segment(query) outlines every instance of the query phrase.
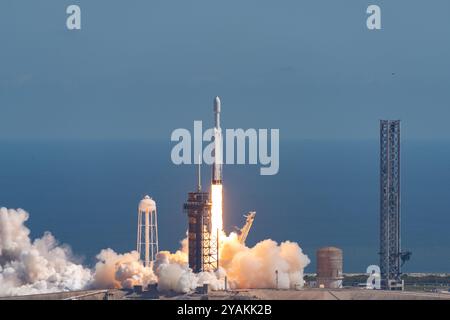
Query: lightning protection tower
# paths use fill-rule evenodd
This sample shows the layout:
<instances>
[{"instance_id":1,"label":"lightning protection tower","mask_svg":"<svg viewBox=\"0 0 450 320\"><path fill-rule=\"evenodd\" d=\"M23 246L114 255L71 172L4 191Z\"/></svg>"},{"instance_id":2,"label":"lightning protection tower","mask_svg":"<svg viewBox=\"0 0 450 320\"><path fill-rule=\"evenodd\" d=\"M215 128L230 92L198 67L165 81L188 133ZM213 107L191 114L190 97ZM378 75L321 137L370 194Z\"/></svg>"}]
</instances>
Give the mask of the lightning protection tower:
<instances>
[{"instance_id":1,"label":"lightning protection tower","mask_svg":"<svg viewBox=\"0 0 450 320\"><path fill-rule=\"evenodd\" d=\"M159 250L158 245L158 237L157 216L156 203L153 199L148 196L146 196L139 202L138 213L137 245L137 250L141 259L144 259L144 265L149 268L151 262L155 261L155 257Z\"/></svg>"}]
</instances>

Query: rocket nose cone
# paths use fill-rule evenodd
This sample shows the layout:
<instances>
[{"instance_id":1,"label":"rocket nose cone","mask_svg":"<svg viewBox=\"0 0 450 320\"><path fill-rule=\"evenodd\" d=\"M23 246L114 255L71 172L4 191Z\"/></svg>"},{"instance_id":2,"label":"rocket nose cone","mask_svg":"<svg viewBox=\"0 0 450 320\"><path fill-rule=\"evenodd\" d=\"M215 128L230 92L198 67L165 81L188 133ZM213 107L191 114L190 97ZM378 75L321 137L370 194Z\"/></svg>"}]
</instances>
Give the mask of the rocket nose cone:
<instances>
[{"instance_id":1,"label":"rocket nose cone","mask_svg":"<svg viewBox=\"0 0 450 320\"><path fill-rule=\"evenodd\" d=\"M219 97L217 95L214 100L214 112L220 112L221 110L221 102Z\"/></svg>"}]
</instances>

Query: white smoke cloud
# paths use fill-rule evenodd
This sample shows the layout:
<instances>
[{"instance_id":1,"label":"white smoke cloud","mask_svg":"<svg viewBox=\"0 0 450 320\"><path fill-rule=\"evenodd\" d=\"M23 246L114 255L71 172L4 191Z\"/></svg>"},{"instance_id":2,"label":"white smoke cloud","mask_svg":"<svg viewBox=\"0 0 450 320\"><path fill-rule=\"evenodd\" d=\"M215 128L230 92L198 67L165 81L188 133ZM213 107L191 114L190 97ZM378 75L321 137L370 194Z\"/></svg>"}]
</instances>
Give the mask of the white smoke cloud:
<instances>
[{"instance_id":1,"label":"white smoke cloud","mask_svg":"<svg viewBox=\"0 0 450 320\"><path fill-rule=\"evenodd\" d=\"M0 296L32 294L98 288L131 288L135 285L147 285L157 283L160 292L173 291L180 293L188 293L208 282L212 290L223 290L226 275L230 288L276 288L278 270L278 288L298 288L303 286L303 270L310 262L297 243L287 241L279 244L272 240L263 240L251 248L240 243L235 233L221 235L220 254L221 268L216 272L203 272L195 275L188 266L188 243L186 238L181 243L181 249L173 253L164 250L158 253L154 265L145 268L136 251L120 254L110 249L104 249L96 257L98 261L93 270L76 263L69 247L64 245L59 245L53 236L47 232L42 237L32 241L30 237L30 230L24 225L30 215L22 209L15 210L0 208Z\"/></svg>"},{"instance_id":2,"label":"white smoke cloud","mask_svg":"<svg viewBox=\"0 0 450 320\"><path fill-rule=\"evenodd\" d=\"M278 288L283 289L294 289L303 287L304 283L303 276L303 270L310 262L309 258L304 254L298 244L293 242L288 241L284 242L279 245L274 241L269 239L261 241L251 248L247 247L239 242L236 233L231 233L229 237L222 236L223 239L220 250L220 257L221 265L227 274L229 284L231 288L277 288L277 274L278 276Z\"/></svg>"},{"instance_id":3,"label":"white smoke cloud","mask_svg":"<svg viewBox=\"0 0 450 320\"><path fill-rule=\"evenodd\" d=\"M167 251L158 252L154 266L155 273L158 278L158 290L163 292L168 291L173 291L181 293L188 293L205 284L209 284L212 290L224 290L224 281L225 276L223 272L202 272L195 275L188 266L187 245L187 239L182 241L182 249L173 254Z\"/></svg>"},{"instance_id":4,"label":"white smoke cloud","mask_svg":"<svg viewBox=\"0 0 450 320\"><path fill-rule=\"evenodd\" d=\"M60 246L52 235L47 231L42 238L37 239L32 242L29 236L30 231L24 224L29 218L28 213L21 209L16 210L0 208L0 296L17 295L82 289L88 285L91 279L91 271L74 262L70 248L66 246Z\"/></svg>"},{"instance_id":5,"label":"white smoke cloud","mask_svg":"<svg viewBox=\"0 0 450 320\"><path fill-rule=\"evenodd\" d=\"M99 260L96 265L94 274L92 287L97 288L124 288L131 289L135 285L141 285L146 286L150 284L155 283L157 279L151 268L145 267L139 258L139 255L137 251L133 251L129 253L122 254L118 254L111 249L104 249L95 257Z\"/></svg>"},{"instance_id":6,"label":"white smoke cloud","mask_svg":"<svg viewBox=\"0 0 450 320\"><path fill-rule=\"evenodd\" d=\"M222 233L220 247L220 262L221 268L216 272L203 272L195 275L188 267L187 239L182 240L182 249L174 254L165 251L158 253L154 268L155 273L158 278L158 290L163 291L171 291L187 293L206 283L210 284L212 290L224 290L225 275L227 277L230 288L268 288L295 289L303 287L304 283L303 276L303 270L310 262L309 258L304 254L298 244L288 241L278 244L271 239L262 241L250 248L240 243L236 234L232 233L228 236Z\"/></svg>"}]
</instances>

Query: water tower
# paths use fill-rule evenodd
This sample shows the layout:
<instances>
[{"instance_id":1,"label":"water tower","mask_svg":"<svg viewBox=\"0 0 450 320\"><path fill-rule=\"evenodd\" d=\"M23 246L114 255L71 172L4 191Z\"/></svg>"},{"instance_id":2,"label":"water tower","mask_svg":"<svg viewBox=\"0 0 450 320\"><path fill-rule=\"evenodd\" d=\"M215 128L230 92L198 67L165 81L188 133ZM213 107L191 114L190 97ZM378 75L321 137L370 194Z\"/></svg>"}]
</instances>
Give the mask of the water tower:
<instances>
[{"instance_id":1,"label":"water tower","mask_svg":"<svg viewBox=\"0 0 450 320\"><path fill-rule=\"evenodd\" d=\"M137 250L139 254L140 258L144 260L144 266L149 267L151 262L155 260L156 255L159 251L158 246L158 237L157 216L156 203L153 199L148 196L146 196L139 202L138 213L137 245Z\"/></svg>"}]
</instances>

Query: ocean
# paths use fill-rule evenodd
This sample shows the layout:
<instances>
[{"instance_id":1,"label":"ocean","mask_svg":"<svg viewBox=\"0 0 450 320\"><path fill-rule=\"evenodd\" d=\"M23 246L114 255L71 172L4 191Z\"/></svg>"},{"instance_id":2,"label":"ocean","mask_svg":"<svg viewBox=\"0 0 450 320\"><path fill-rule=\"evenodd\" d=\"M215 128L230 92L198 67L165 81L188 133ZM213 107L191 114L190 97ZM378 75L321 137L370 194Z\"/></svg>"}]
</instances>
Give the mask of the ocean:
<instances>
[{"instance_id":1,"label":"ocean","mask_svg":"<svg viewBox=\"0 0 450 320\"><path fill-rule=\"evenodd\" d=\"M136 249L137 204L146 193L156 200L158 208L159 240L160 249L173 251L179 248L179 241L186 237L187 219L181 208L188 192L196 189L196 168L192 165L175 166L170 160L171 142L142 141L0 141L0 206L11 208L23 208L31 214L28 223L32 237L39 237L46 231L52 232L60 242L70 245L75 255L87 265L95 264L95 255L103 248L111 248L120 253ZM344 251L344 272L365 272L368 265L378 263L379 239L379 180L378 141L280 141L280 174L273 176L260 176L259 165L224 166L224 225L228 231L244 223L243 215L250 211L257 211L256 218L247 240L249 246L265 239L297 241L312 261L305 271L315 272L315 251L322 246L338 246ZM450 142L411 141L407 140L402 142L402 247L412 252L411 260L404 265L404 272L450 272ZM207 188L212 168L203 165L203 187Z\"/></svg>"}]
</instances>

